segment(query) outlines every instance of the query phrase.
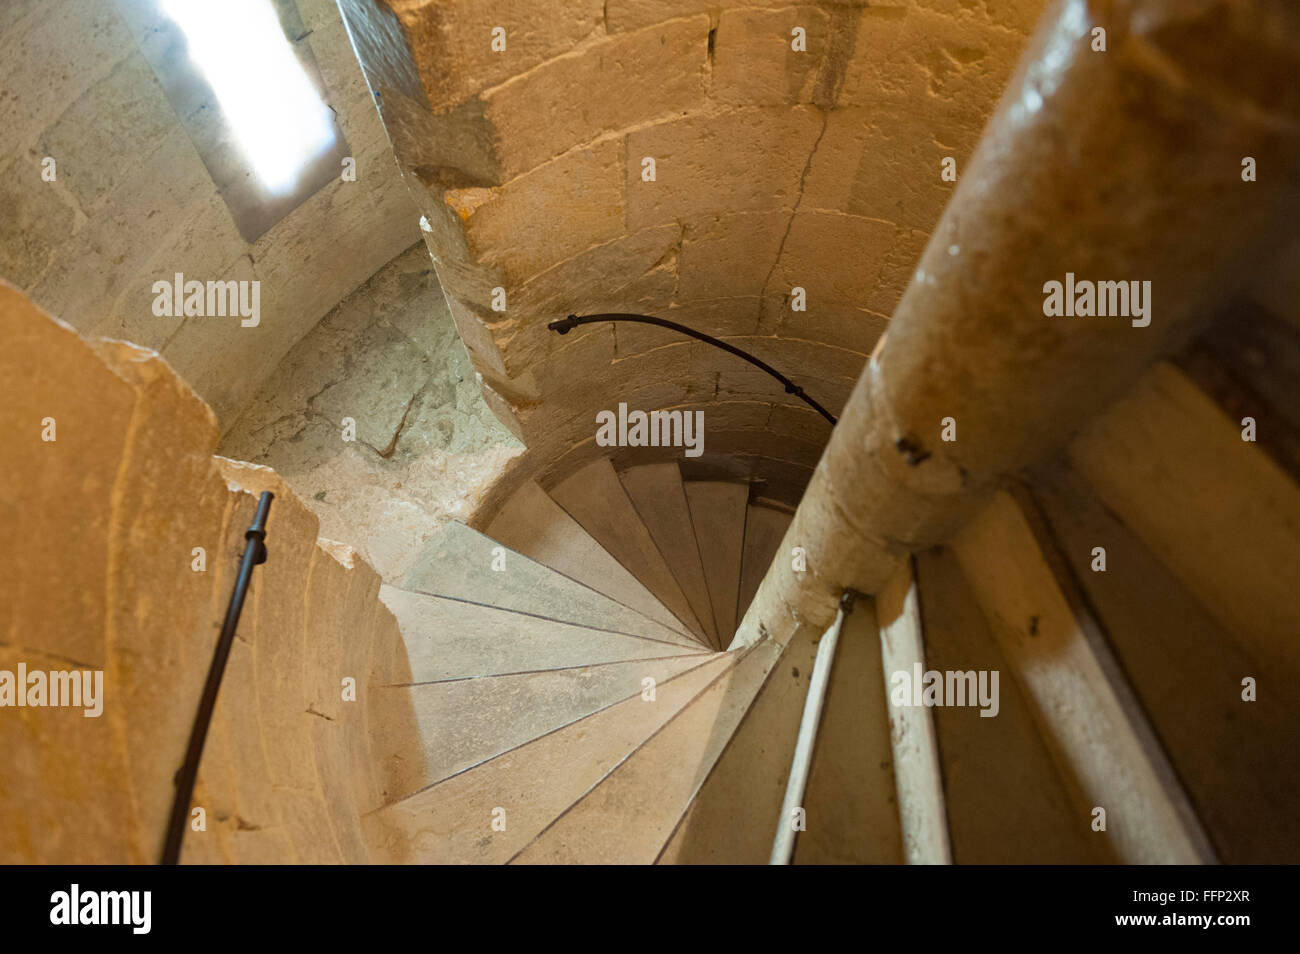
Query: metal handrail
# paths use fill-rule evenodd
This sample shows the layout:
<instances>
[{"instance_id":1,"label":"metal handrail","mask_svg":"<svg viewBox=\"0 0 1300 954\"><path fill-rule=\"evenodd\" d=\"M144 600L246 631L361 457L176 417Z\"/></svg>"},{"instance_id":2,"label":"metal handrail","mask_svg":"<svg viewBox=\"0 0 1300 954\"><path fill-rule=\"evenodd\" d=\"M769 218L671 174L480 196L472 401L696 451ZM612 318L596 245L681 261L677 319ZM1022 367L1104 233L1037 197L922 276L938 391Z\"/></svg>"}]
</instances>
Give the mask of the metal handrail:
<instances>
[{"instance_id":1,"label":"metal handrail","mask_svg":"<svg viewBox=\"0 0 1300 954\"><path fill-rule=\"evenodd\" d=\"M793 394L815 410L834 427L838 420L818 402L806 394L804 390L774 368L746 351L719 339L675 322L651 316L623 313L601 313L586 316L570 315L566 318L551 321L546 327L562 335L579 325L605 321L614 322L631 322L653 325L673 330L709 344L736 356L759 368L782 383L787 393Z\"/></svg>"},{"instance_id":2,"label":"metal handrail","mask_svg":"<svg viewBox=\"0 0 1300 954\"><path fill-rule=\"evenodd\" d=\"M265 543L267 518L274 495L265 490L260 496L253 523L245 533L246 545L220 635L217 642L192 727L184 762L176 775L176 790L169 820L161 864L172 865L179 863L181 847L200 761L215 705L254 567L267 561L267 550Z\"/></svg>"}]
</instances>

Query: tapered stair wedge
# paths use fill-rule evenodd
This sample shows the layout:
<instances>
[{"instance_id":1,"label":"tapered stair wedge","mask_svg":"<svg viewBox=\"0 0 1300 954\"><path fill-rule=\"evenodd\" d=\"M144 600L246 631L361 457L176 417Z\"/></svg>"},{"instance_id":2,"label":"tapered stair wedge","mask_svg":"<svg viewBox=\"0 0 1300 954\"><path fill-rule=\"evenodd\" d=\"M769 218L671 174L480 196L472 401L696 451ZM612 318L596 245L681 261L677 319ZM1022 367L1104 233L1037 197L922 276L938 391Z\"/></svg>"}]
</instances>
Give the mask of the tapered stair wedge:
<instances>
[{"instance_id":1,"label":"tapered stair wedge","mask_svg":"<svg viewBox=\"0 0 1300 954\"><path fill-rule=\"evenodd\" d=\"M715 646L720 644L701 557L679 468L675 463L658 463L632 467L619 474L620 480L633 504L659 550L664 556L709 642Z\"/></svg>"},{"instance_id":2,"label":"tapered stair wedge","mask_svg":"<svg viewBox=\"0 0 1300 954\"><path fill-rule=\"evenodd\" d=\"M662 864L766 864L769 860L795 748L802 713L817 650L818 634L810 627L802 627L784 651L667 842L655 863Z\"/></svg>"},{"instance_id":3,"label":"tapered stair wedge","mask_svg":"<svg viewBox=\"0 0 1300 954\"><path fill-rule=\"evenodd\" d=\"M963 706L939 706L932 708L942 768L953 858L956 864L1100 863L1114 860L1107 843L1090 830L1089 819L1072 804L1066 784L1037 728L1030 706L950 550L935 549L917 554L916 563L928 669L944 671L998 674L995 715L984 716L974 700Z\"/></svg>"},{"instance_id":4,"label":"tapered stair wedge","mask_svg":"<svg viewBox=\"0 0 1300 954\"><path fill-rule=\"evenodd\" d=\"M1099 818L1097 808L1105 810L1106 829L1099 833L1122 863L1213 863L1214 853L1180 783L1097 624L1078 593L1071 574L1047 539L1034 503L1019 492L998 491L987 506L956 535L950 545L1002 651L1033 704L1034 716L1061 772L1071 779L1070 789L1080 819Z\"/></svg>"},{"instance_id":5,"label":"tapered stair wedge","mask_svg":"<svg viewBox=\"0 0 1300 954\"><path fill-rule=\"evenodd\" d=\"M1159 363L1123 398L1090 425L1067 449L1068 460L1102 503L1128 525L1150 550L1205 607L1252 657L1276 670L1289 685L1300 683L1300 639L1296 639L1296 621L1300 619L1300 586L1296 585L1300 556L1300 487L1255 441L1242 439L1242 427L1176 367Z\"/></svg>"},{"instance_id":6,"label":"tapered stair wedge","mask_svg":"<svg viewBox=\"0 0 1300 954\"><path fill-rule=\"evenodd\" d=\"M704 648L685 646L543 619L505 610L383 586L379 596L397 618L407 652L412 683L514 673L705 652Z\"/></svg>"},{"instance_id":7,"label":"tapered stair wedge","mask_svg":"<svg viewBox=\"0 0 1300 954\"><path fill-rule=\"evenodd\" d=\"M749 504L747 512L741 570L740 587L735 623L738 627L793 518L793 513L757 504Z\"/></svg>"},{"instance_id":8,"label":"tapered stair wedge","mask_svg":"<svg viewBox=\"0 0 1300 954\"><path fill-rule=\"evenodd\" d=\"M446 524L426 546L402 584L403 589L451 598L583 626L640 636L700 649L698 640L652 620L597 591L501 545L497 541L456 521Z\"/></svg>"},{"instance_id":9,"label":"tapered stair wedge","mask_svg":"<svg viewBox=\"0 0 1300 954\"><path fill-rule=\"evenodd\" d=\"M888 712L892 756L904 858L907 864L951 864L951 847L941 770L932 707L896 697L890 688ZM874 600L882 663L882 683L896 672L913 673L926 668L923 625L912 559L904 560Z\"/></svg>"},{"instance_id":10,"label":"tapered stair wedge","mask_svg":"<svg viewBox=\"0 0 1300 954\"><path fill-rule=\"evenodd\" d=\"M394 801L616 703L637 695L701 664L707 656L692 654L443 681L378 689L372 707L376 715L375 756L382 764L385 802ZM404 718L408 708L414 711L416 732L387 732L383 713L391 707L394 723Z\"/></svg>"},{"instance_id":11,"label":"tapered stair wedge","mask_svg":"<svg viewBox=\"0 0 1300 954\"><path fill-rule=\"evenodd\" d=\"M629 498L608 458L599 458L551 489L550 495L593 539L641 582L691 633L704 639L704 631L665 559Z\"/></svg>"},{"instance_id":12,"label":"tapered stair wedge","mask_svg":"<svg viewBox=\"0 0 1300 954\"><path fill-rule=\"evenodd\" d=\"M639 694L565 726L387 806L364 819L370 841L394 860L419 863L504 863L514 857L543 830L578 801L682 709L736 665L735 655L703 656L699 666L657 685L652 702ZM619 823L620 831L627 829L625 820Z\"/></svg>"},{"instance_id":13,"label":"tapered stair wedge","mask_svg":"<svg viewBox=\"0 0 1300 954\"><path fill-rule=\"evenodd\" d=\"M781 647L770 640L728 656L737 658L734 666L723 672L601 782L550 825L512 861L519 863L649 864L657 858L780 656ZM626 825L628 817L638 820L635 826Z\"/></svg>"},{"instance_id":14,"label":"tapered stair wedge","mask_svg":"<svg viewBox=\"0 0 1300 954\"><path fill-rule=\"evenodd\" d=\"M488 535L503 544L568 577L602 593L668 628L687 634L687 628L631 573L582 528L580 524L533 481L528 481L507 501L487 529Z\"/></svg>"},{"instance_id":15,"label":"tapered stair wedge","mask_svg":"<svg viewBox=\"0 0 1300 954\"><path fill-rule=\"evenodd\" d=\"M1242 680L1253 676L1258 686L1282 686L1280 660L1260 660L1243 646L1113 512L1092 495L1081 478L1068 468L1045 468L1035 481L1035 496L1106 631L1117 656L1160 737L1224 864L1291 862L1300 843L1300 814L1293 810L1300 783L1300 762L1295 753L1295 740L1300 737L1300 701L1294 692L1261 691L1247 702ZM1269 818L1269 826L1257 825L1259 818Z\"/></svg>"},{"instance_id":16,"label":"tapered stair wedge","mask_svg":"<svg viewBox=\"0 0 1300 954\"><path fill-rule=\"evenodd\" d=\"M65 325L48 320L18 292L0 281L0 329L7 346L0 352L0 372L9 388L0 404L0 427L5 437L5 463L0 467L0 499L7 525L19 515L11 501L22 501L24 481L56 495L69 526L79 528L33 540L31 547L8 547L4 558L0 669L15 672L20 661L32 668L57 669L60 656L103 670L111 662L111 651L104 637L112 609L106 601L114 526L108 518L121 475L136 401L130 389ZM102 719L86 719L72 708L47 710L42 722L7 710L0 719L0 752L5 754L4 785L0 788L6 823L0 825L0 862L46 861L54 863L148 862L130 831L136 825L129 786L119 781L129 777L125 729L106 708ZM43 453L39 433L24 423L51 415L62 427L57 444L45 445L58 454ZM63 784L49 784L42 753L85 753L75 761L58 760ZM94 393L99 415L93 428L69 428L85 404L84 394ZM76 599L65 598L71 568L85 587ZM13 637L18 621L32 621L20 640ZM47 352L61 356L57 363L31 360ZM74 830L64 819L75 819L77 839L62 834Z\"/></svg>"},{"instance_id":17,"label":"tapered stair wedge","mask_svg":"<svg viewBox=\"0 0 1300 954\"><path fill-rule=\"evenodd\" d=\"M697 541L702 560L716 627L720 639L719 648L726 648L735 632L749 493L749 484L720 481L686 481L684 485Z\"/></svg>"},{"instance_id":18,"label":"tapered stair wedge","mask_svg":"<svg viewBox=\"0 0 1300 954\"><path fill-rule=\"evenodd\" d=\"M901 864L905 858L893 767L889 720L878 625L872 600L858 599L844 620L830 675L803 802L805 829L798 834L792 859L793 864Z\"/></svg>"}]
</instances>

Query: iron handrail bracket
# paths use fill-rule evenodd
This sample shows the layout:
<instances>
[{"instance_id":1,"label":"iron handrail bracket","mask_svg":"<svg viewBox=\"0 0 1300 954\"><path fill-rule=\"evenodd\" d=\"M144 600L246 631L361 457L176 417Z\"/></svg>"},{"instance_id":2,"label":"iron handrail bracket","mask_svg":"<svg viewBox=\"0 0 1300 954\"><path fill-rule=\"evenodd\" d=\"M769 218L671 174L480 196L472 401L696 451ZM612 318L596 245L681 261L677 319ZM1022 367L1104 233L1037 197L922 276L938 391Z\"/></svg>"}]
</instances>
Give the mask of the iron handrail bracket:
<instances>
[{"instance_id":1,"label":"iron handrail bracket","mask_svg":"<svg viewBox=\"0 0 1300 954\"><path fill-rule=\"evenodd\" d=\"M798 831L793 823L794 812L801 807L804 796L821 715L838 641L845 619L852 609L856 594L849 589L842 595L835 619L819 643L805 701L794 754L769 863L771 865L786 865L790 863Z\"/></svg>"},{"instance_id":2,"label":"iron handrail bracket","mask_svg":"<svg viewBox=\"0 0 1300 954\"><path fill-rule=\"evenodd\" d=\"M183 838L198 770L206 738L254 567L267 561L267 550L265 543L267 519L274 494L267 491L261 493L253 523L245 533L246 544L239 571L209 669L192 727L184 761L175 778L176 788L161 863L169 866L179 862Z\"/></svg>"},{"instance_id":3,"label":"iron handrail bracket","mask_svg":"<svg viewBox=\"0 0 1300 954\"><path fill-rule=\"evenodd\" d=\"M570 315L566 318L550 321L547 327L561 335L580 325L598 322L632 322L652 325L673 330L711 345L734 355L759 368L780 382L788 393L793 394L816 411L834 427L838 420L818 402L806 394L804 390L774 368L746 351L719 339L672 321L651 316L622 313L601 313L586 316Z\"/></svg>"}]
</instances>

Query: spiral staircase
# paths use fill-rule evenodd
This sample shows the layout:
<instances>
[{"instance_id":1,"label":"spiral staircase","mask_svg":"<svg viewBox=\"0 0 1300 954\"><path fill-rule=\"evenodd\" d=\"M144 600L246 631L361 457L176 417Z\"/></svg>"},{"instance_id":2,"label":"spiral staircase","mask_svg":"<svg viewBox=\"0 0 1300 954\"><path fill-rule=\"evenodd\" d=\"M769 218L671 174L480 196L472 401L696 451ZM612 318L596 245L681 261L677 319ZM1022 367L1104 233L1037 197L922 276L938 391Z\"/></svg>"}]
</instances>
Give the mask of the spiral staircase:
<instances>
[{"instance_id":1,"label":"spiral staircase","mask_svg":"<svg viewBox=\"0 0 1300 954\"><path fill-rule=\"evenodd\" d=\"M1247 362L1253 393L1225 369L1242 326L1264 329L1214 282L1246 271L1235 256L1292 194L1270 179L1233 192L1240 151L1293 160L1295 129L1252 107L1207 117L1174 71L1178 95L1152 99L1180 117L1191 151L1136 108L1100 119L1091 94L1099 82L1125 104L1169 83L1171 72L1145 39L1143 5L1131 3L1135 56L1066 61L1052 44L1081 30L1076 4L1058 4L926 250L896 270L914 276L846 398L828 443L807 439L806 491L793 511L762 480L794 436L739 426L708 461L590 456L588 406L608 406L631 376L646 403L675 408L682 394L655 390L669 369L721 374L660 347L624 358L593 333L552 352L538 304L526 329L458 309L462 338L481 361L504 341L518 379L481 373L486 397L536 430L528 468L469 524L446 523L401 581L384 581L347 545L318 537L318 518L270 468L219 457L214 413L156 352L126 342L82 337L0 280L0 520L12 542L0 552L0 669L102 670L106 687L102 719L68 708L8 707L0 716L0 863L149 863L158 860L191 725L257 495L272 491L267 563L256 571L203 750L181 857L187 863L1059 863L1278 862L1298 855L1295 566L1300 565L1300 500L1286 408L1294 402L1295 332L1284 323ZM1081 250L1101 274L1150 274L1171 303L1147 336L1080 323L1043 325L1038 290ZM896 676L923 671L1001 674L996 708L897 702ZM526 175L500 189L424 190L446 226L513 242L524 230L492 210ZM374 6L345 2L363 61L396 35ZM1020 109L1019 89L1045 69L1062 72L1050 108ZM811 382L833 350L773 332ZM771 382L737 393L768 420ZM716 37L702 13L689 26L711 61ZM960 416L961 442L937 436L949 413ZM671 248L645 263L654 278L677 259ZM1242 416L1260 417L1262 442L1243 437ZM569 398L573 405L554 434L542 427ZM1212 370L1179 349L1194 335ZM1059 134L1079 117L1084 150ZM425 135L421 122L394 122L398 134ZM1031 213L1008 216L1023 185ZM377 96L400 119L409 102ZM1196 31L1193 54L1217 50ZM448 280L471 272L439 260ZM1168 178L1173 155L1188 173Z\"/></svg>"},{"instance_id":2,"label":"spiral staircase","mask_svg":"<svg viewBox=\"0 0 1300 954\"><path fill-rule=\"evenodd\" d=\"M447 523L399 586L383 584L346 546L315 538L316 520L270 469L217 458L212 414L156 354L118 341L88 341L0 287L7 436L16 450L0 484L7 522L29 543L22 559L5 558L0 666L103 667L108 691L103 720L61 710L10 709L3 720L4 861L149 861L155 859L189 724L256 491L275 491L268 546L223 685L193 804L209 822L186 833L185 862L764 863L782 826L797 828L794 863L1275 861L1290 858L1300 833L1289 807L1296 780L1293 706L1276 686L1295 666L1289 642L1266 640L1190 588L1197 551L1179 544L1187 526L1163 518L1210 493L1228 520L1214 530L1227 553L1242 538L1288 547L1298 502L1291 478L1240 437L1219 406L1180 369L1165 363L1062 455L1005 487L946 547L919 552L874 599L862 597L843 620L797 820L782 809L823 629L801 625L789 640L734 635L766 572L798 557L789 511L746 482L685 476L675 462L616 468L600 457L549 489L525 482L481 531ZM902 708L889 699L891 677L913 667L1003 674L996 719L973 707ZM1175 500L1155 502L1123 468L1178 469ZM1274 593L1288 569L1264 554L1255 578ZM1088 450L1098 441L1143 448L1119 462ZM194 572L190 547L208 544L211 572ZM34 486L55 506L13 507ZM58 419L57 441L39 440L42 415ZM1242 676L1260 681L1260 698L1243 703ZM358 690L340 702L338 686L352 677ZM1111 562L1097 573L1096 546Z\"/></svg>"},{"instance_id":3,"label":"spiral staircase","mask_svg":"<svg viewBox=\"0 0 1300 954\"><path fill-rule=\"evenodd\" d=\"M430 545L400 587L383 587L381 597L400 623L409 664L377 691L377 709L413 710L417 732L385 734L382 715L372 729L385 805L365 819L369 836L391 858L420 863L767 863L779 827L797 827L795 863L1214 861L1217 856L1199 813L1212 813L1215 840L1232 859L1282 858L1286 839L1261 838L1248 819L1254 811L1284 817L1285 789L1258 785L1285 756L1267 723L1288 718L1269 704L1251 730L1224 732L1222 720L1235 720L1236 674L1251 668L1240 648L1064 463L1003 494L953 547L926 551L899 578L914 600L894 589L857 605L843 627L797 825L781 811L821 633L806 627L785 647L770 638L739 646L731 637L769 564L793 557L780 549L791 514L755 496L748 483L684 479L675 463L637 465L619 472L602 457L548 491L526 483L482 533L453 522ZM887 700L891 672L912 662L898 646L900 617L919 642L915 661L940 669L1001 670L1000 707L986 720L976 708L936 708L929 741L907 737L921 725ZM1158 658L1151 643L1172 637L1172 625L1199 633L1191 656ZM1099 829L1078 792L1091 784L1109 794L1110 825ZM1011 587L1033 582L1034 616L1008 623ZM1223 700L1196 716L1169 693L1170 684ZM1092 544L1101 541L1122 569L1119 577L1089 571ZM1076 707L1069 727L1051 709Z\"/></svg>"},{"instance_id":4,"label":"spiral staircase","mask_svg":"<svg viewBox=\"0 0 1300 954\"><path fill-rule=\"evenodd\" d=\"M675 859L702 849L684 815L709 803L709 778L752 711L775 708L758 729L765 735L805 688L810 668L778 669L779 650L773 644L727 651L737 620L779 544L790 514L754 501L745 483L683 481L674 464L651 464L618 473L602 458L547 493L535 484L525 485L484 534L453 523L430 545L401 588L385 587L380 596L401 623L411 669L383 692L407 694L421 731L406 750L383 750L387 804L369 820L393 855L420 862L643 862ZM780 746L770 739L760 745L768 772L750 777L781 795ZM765 857L764 830L751 845ZM798 708L781 733L798 725Z\"/></svg>"}]
</instances>

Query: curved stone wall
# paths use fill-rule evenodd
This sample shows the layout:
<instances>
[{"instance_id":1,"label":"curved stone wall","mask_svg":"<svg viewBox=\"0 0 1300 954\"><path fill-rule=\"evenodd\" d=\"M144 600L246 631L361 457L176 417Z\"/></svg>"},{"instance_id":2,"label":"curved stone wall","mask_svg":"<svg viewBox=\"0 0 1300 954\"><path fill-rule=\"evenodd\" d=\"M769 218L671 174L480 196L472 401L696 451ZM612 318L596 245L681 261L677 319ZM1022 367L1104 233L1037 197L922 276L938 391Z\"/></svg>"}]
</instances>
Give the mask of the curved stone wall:
<instances>
[{"instance_id":1,"label":"curved stone wall","mask_svg":"<svg viewBox=\"0 0 1300 954\"><path fill-rule=\"evenodd\" d=\"M121 341L83 339L0 281L1 380L0 434L7 452L0 473L0 516L10 541L0 552L0 702L0 863L153 863L160 857L178 771L260 491L275 492L266 541L272 558L255 572L220 690L192 804L203 811L186 831L182 861L216 863L361 862L376 860L362 833L360 816L382 804L382 785L370 750L370 688L375 683L410 677L396 621L378 600L379 577L347 547L317 538L317 520L270 469L212 456L219 438L215 415L154 351ZM78 705L54 705L54 675L66 680L90 672L93 699L64 694ZM388 704L384 731L399 734L414 724ZM346 699L344 679L356 687Z\"/></svg>"},{"instance_id":2,"label":"curved stone wall","mask_svg":"<svg viewBox=\"0 0 1300 954\"><path fill-rule=\"evenodd\" d=\"M557 337L545 324L570 313L629 312L667 317L745 348L787 374L835 413L884 328L954 184L941 175L948 157L959 176L1042 8L1041 0L975 5L943 0L885 4L585 0L554 9L531 3L474 4L463 0L342 0L344 16L405 176L424 217L424 233L455 318L494 409L531 449L516 472L551 484L605 449L594 445L596 411L617 408L704 410L707 450L694 467L765 477L775 496L796 499L828 435L829 426L771 379L728 354L655 327L594 325ZM680 450L635 449L637 460L682 455Z\"/></svg>"}]
</instances>

